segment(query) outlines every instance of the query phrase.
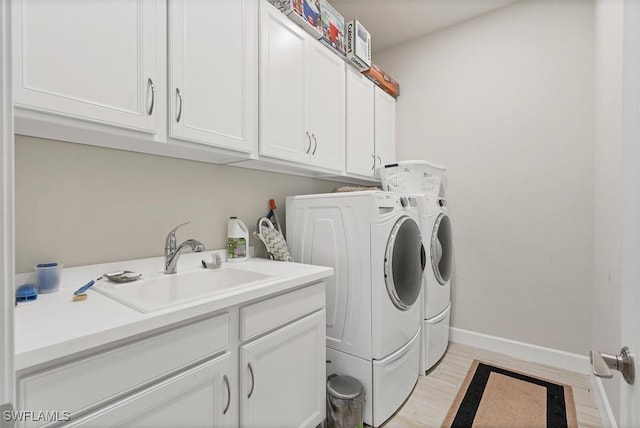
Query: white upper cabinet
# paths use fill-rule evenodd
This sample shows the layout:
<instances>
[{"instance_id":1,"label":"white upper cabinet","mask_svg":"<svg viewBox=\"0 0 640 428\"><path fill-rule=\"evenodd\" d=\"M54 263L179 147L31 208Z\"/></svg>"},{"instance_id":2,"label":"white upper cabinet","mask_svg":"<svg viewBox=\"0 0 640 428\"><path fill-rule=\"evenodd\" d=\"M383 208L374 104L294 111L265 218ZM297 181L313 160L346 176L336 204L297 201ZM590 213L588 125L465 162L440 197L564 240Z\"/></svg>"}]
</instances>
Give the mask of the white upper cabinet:
<instances>
[{"instance_id":1,"label":"white upper cabinet","mask_svg":"<svg viewBox=\"0 0 640 428\"><path fill-rule=\"evenodd\" d=\"M378 87L375 87L374 95L375 99L374 103L375 109L375 144L376 158L378 162L377 167L391 163L396 162L396 100Z\"/></svg>"},{"instance_id":2,"label":"white upper cabinet","mask_svg":"<svg viewBox=\"0 0 640 428\"><path fill-rule=\"evenodd\" d=\"M346 91L346 173L366 177L374 177L376 168L396 161L395 146L395 128L396 100L385 92L364 76L348 67L346 74L347 78Z\"/></svg>"},{"instance_id":3,"label":"white upper cabinet","mask_svg":"<svg viewBox=\"0 0 640 428\"><path fill-rule=\"evenodd\" d=\"M346 78L346 173L370 177L374 176L374 169L377 164L375 156L374 135L374 83L363 75L350 67L347 67Z\"/></svg>"},{"instance_id":4,"label":"white upper cabinet","mask_svg":"<svg viewBox=\"0 0 640 428\"><path fill-rule=\"evenodd\" d=\"M344 135L345 64L344 60L314 39L308 36L304 31L278 10L266 2L261 2L260 21L260 155L339 172L344 168Z\"/></svg>"},{"instance_id":5,"label":"white upper cabinet","mask_svg":"<svg viewBox=\"0 0 640 428\"><path fill-rule=\"evenodd\" d=\"M213 1L171 0L169 4L169 127L170 137L247 152L252 150L257 142L258 120L258 29L257 2L250 0L219 0Z\"/></svg>"},{"instance_id":6,"label":"white upper cabinet","mask_svg":"<svg viewBox=\"0 0 640 428\"><path fill-rule=\"evenodd\" d=\"M348 181L373 182L375 167L395 161L395 100L346 64L345 58L315 39L265 0L12 0L12 60L16 134L215 163L239 163L247 167L312 176L343 177Z\"/></svg>"},{"instance_id":7,"label":"white upper cabinet","mask_svg":"<svg viewBox=\"0 0 640 428\"><path fill-rule=\"evenodd\" d=\"M309 150L310 162L323 168L341 170L344 164L345 146L345 66L344 60L327 48L313 40L308 51L309 57L308 67L309 71L309 130L312 136L313 147Z\"/></svg>"},{"instance_id":8,"label":"white upper cabinet","mask_svg":"<svg viewBox=\"0 0 640 428\"><path fill-rule=\"evenodd\" d=\"M307 45L304 31L291 22L287 17L265 2L261 2L260 7L260 154L302 163L307 161L307 152L312 145L311 137L306 128L307 116L307 75L305 63Z\"/></svg>"},{"instance_id":9,"label":"white upper cabinet","mask_svg":"<svg viewBox=\"0 0 640 428\"><path fill-rule=\"evenodd\" d=\"M165 66L157 62L157 50L164 42L157 39L157 26L165 25L159 7L159 2L143 0L88 1L84 0L17 0L13 9L13 72L15 104L24 108L93 121L104 124L154 133L157 127L157 111L158 93L166 84L158 79L158 69Z\"/></svg>"}]
</instances>

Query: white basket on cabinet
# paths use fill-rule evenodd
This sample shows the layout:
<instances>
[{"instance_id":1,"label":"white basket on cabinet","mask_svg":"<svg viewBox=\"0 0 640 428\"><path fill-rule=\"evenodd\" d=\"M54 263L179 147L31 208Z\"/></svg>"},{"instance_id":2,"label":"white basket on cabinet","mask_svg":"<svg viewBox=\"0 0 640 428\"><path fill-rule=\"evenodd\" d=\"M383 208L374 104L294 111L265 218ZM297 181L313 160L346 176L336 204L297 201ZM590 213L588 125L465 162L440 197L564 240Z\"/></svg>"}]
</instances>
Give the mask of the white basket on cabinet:
<instances>
[{"instance_id":1,"label":"white basket on cabinet","mask_svg":"<svg viewBox=\"0 0 640 428\"><path fill-rule=\"evenodd\" d=\"M421 160L412 160L408 161L401 161L378 168L378 173L382 181L382 188L386 191L401 193L411 193L409 194L421 193L429 195L438 196L440 191L440 187L443 173L446 171L446 167Z\"/></svg>"}]
</instances>

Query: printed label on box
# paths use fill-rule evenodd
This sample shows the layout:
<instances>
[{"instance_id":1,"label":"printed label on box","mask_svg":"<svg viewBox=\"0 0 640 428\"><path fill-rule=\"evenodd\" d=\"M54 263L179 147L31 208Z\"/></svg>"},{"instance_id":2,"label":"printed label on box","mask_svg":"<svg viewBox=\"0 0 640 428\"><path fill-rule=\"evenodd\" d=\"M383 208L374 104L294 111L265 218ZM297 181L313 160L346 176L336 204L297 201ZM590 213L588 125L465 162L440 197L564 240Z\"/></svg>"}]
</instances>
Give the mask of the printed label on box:
<instances>
[{"instance_id":1,"label":"printed label on box","mask_svg":"<svg viewBox=\"0 0 640 428\"><path fill-rule=\"evenodd\" d=\"M346 57L361 71L365 71L369 69L371 65L371 37L367 30L355 19L347 24Z\"/></svg>"}]
</instances>

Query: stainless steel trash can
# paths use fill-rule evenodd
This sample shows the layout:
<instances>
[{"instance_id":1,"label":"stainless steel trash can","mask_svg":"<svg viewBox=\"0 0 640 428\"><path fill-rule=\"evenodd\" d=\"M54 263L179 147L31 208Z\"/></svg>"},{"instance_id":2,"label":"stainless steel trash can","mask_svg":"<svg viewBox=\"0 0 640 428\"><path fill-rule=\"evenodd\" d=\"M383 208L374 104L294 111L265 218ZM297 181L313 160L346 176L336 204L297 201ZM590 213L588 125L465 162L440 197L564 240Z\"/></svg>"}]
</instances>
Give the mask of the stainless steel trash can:
<instances>
[{"instance_id":1,"label":"stainless steel trash can","mask_svg":"<svg viewBox=\"0 0 640 428\"><path fill-rule=\"evenodd\" d=\"M364 388L358 380L350 376L342 375L331 377L327 383L327 419L329 428L363 428L363 423L364 393Z\"/></svg>"}]
</instances>

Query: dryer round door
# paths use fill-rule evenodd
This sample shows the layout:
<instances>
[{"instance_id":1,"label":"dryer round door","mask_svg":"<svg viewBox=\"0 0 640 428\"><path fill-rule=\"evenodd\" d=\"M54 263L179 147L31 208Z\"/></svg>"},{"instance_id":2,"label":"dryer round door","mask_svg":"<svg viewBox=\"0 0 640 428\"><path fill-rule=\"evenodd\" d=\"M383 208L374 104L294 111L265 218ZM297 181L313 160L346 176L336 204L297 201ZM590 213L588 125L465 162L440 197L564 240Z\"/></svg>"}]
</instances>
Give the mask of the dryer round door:
<instances>
[{"instance_id":1,"label":"dryer round door","mask_svg":"<svg viewBox=\"0 0 640 428\"><path fill-rule=\"evenodd\" d=\"M431 262L435 278L442 286L450 279L452 264L452 242L451 223L449 217L443 213L437 217L433 230L431 240Z\"/></svg>"},{"instance_id":2,"label":"dryer round door","mask_svg":"<svg viewBox=\"0 0 640 428\"><path fill-rule=\"evenodd\" d=\"M388 240L385 255L384 276L388 294L392 302L398 309L407 310L415 303L419 296L422 285L422 275L426 262L425 250L422 244L420 231L417 223L411 217L403 216L395 223Z\"/></svg>"}]
</instances>

